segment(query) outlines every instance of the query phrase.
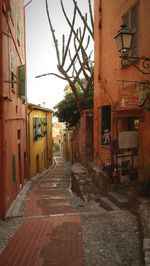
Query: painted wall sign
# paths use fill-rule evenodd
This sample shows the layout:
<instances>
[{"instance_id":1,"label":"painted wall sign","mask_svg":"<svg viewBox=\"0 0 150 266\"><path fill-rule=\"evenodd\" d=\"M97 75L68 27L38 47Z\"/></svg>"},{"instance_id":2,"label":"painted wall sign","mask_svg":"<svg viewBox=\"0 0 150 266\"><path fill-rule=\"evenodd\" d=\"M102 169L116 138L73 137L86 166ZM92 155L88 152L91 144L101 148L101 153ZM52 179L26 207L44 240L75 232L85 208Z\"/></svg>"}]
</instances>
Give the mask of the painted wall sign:
<instances>
[{"instance_id":1,"label":"painted wall sign","mask_svg":"<svg viewBox=\"0 0 150 266\"><path fill-rule=\"evenodd\" d=\"M138 107L139 95L138 89L135 83L131 84L124 86L121 88L120 89L120 95L119 99L118 108L124 108L122 109L130 108L128 109L132 108L136 108Z\"/></svg>"}]
</instances>

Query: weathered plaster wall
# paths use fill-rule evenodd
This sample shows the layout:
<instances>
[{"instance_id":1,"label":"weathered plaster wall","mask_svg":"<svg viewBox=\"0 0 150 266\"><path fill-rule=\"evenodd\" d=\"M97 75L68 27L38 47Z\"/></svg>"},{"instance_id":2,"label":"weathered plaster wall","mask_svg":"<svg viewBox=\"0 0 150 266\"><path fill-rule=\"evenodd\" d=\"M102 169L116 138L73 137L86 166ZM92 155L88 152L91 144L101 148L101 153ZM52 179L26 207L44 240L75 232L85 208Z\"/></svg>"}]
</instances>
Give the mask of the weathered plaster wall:
<instances>
[{"instance_id":1,"label":"weathered plaster wall","mask_svg":"<svg viewBox=\"0 0 150 266\"><path fill-rule=\"evenodd\" d=\"M127 67L122 68L114 37L117 33L122 23L121 18L137 1L135 0L116 0L112 1L106 0L95 0L95 5L94 9L95 13L94 17L95 23L95 64L94 87L94 161L101 166L103 163L107 164L110 160L110 150L102 145L101 144L101 106L110 105L112 109L118 108L121 94L122 88L126 91L134 89L136 90L135 83L119 82L123 80L128 81L137 81L150 80L149 75L145 75L139 72L136 68L131 65ZM138 38L138 55L150 57L150 51L149 46L150 40L149 19L150 1L146 0L142 1L138 1L139 5L139 15ZM113 112L111 114L111 138L116 139L116 120L119 113ZM143 134L145 141L145 148L148 144L148 136L149 132L144 133L142 125L139 133L140 137ZM144 153L141 148L140 157L141 162L145 161ZM146 116L149 121L150 118L150 112L148 112ZM133 115L137 112L131 110L130 115ZM139 109L138 102L133 107ZM137 66L141 66L140 62L136 62ZM123 115L122 111L121 115Z\"/></svg>"}]
</instances>

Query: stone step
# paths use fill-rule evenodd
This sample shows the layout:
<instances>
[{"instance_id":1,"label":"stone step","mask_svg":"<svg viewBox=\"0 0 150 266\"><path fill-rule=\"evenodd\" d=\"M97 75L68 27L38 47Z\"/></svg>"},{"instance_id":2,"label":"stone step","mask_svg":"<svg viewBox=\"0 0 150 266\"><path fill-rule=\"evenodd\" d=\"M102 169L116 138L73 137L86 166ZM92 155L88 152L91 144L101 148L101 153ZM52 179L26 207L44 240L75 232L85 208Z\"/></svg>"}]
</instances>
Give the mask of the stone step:
<instances>
[{"instance_id":1,"label":"stone step","mask_svg":"<svg viewBox=\"0 0 150 266\"><path fill-rule=\"evenodd\" d=\"M101 197L100 200L100 206L108 211L120 211L120 208L117 206L111 201L109 199L105 197Z\"/></svg>"},{"instance_id":2,"label":"stone step","mask_svg":"<svg viewBox=\"0 0 150 266\"><path fill-rule=\"evenodd\" d=\"M113 192L108 192L107 195L108 199L118 206L119 208L124 209L128 208L129 207L129 203L128 199L121 195L117 193L112 191Z\"/></svg>"}]
</instances>

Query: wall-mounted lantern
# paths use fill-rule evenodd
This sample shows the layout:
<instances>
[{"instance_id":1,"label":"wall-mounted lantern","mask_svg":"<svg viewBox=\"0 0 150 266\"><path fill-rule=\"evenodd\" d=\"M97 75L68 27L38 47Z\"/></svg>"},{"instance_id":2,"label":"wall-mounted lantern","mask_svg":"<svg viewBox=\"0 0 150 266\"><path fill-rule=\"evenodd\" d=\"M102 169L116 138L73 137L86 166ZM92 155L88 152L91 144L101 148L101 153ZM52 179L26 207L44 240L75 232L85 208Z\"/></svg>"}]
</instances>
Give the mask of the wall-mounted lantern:
<instances>
[{"instance_id":1,"label":"wall-mounted lantern","mask_svg":"<svg viewBox=\"0 0 150 266\"><path fill-rule=\"evenodd\" d=\"M118 50L121 54L120 58L121 58L124 60L126 60L142 73L145 74L150 74L150 72L148 72L150 68L150 58L146 57L137 57L129 56L129 51L131 50L133 41L133 37L136 33L130 30L126 25L122 25L121 28L117 34L114 38L115 39ZM142 64L143 70L135 64L135 60L140 60L140 61ZM123 64L123 61L122 62Z\"/></svg>"}]
</instances>

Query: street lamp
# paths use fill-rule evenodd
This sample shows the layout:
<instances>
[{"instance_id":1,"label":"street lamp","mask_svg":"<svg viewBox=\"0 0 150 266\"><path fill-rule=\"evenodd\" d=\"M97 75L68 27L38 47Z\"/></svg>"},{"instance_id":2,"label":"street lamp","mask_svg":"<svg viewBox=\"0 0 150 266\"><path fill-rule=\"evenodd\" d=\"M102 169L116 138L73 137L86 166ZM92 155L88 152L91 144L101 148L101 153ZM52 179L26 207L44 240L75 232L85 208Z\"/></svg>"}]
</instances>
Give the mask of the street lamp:
<instances>
[{"instance_id":1,"label":"street lamp","mask_svg":"<svg viewBox=\"0 0 150 266\"><path fill-rule=\"evenodd\" d=\"M133 41L133 37L135 33L136 32L131 31L126 25L122 25L121 28L117 34L114 38L115 39L118 50L121 54L120 58L122 58L122 65L125 59L126 60L142 73L145 74L150 74L150 72L145 71L146 69L147 71L150 67L150 58L146 57L138 57L128 56L130 49L131 51ZM135 60L141 60L144 71L134 63Z\"/></svg>"},{"instance_id":2,"label":"street lamp","mask_svg":"<svg viewBox=\"0 0 150 266\"><path fill-rule=\"evenodd\" d=\"M121 28L118 33L114 38L115 39L118 50L122 55L122 56L127 55L129 50L131 49L133 39L133 35L136 34L130 30L125 26L127 25L122 25Z\"/></svg>"}]
</instances>

